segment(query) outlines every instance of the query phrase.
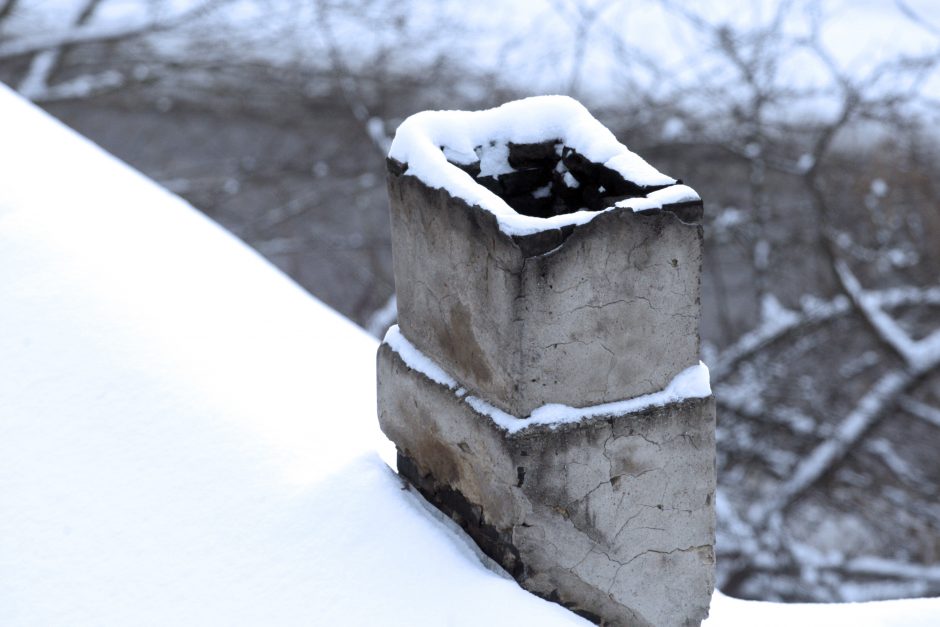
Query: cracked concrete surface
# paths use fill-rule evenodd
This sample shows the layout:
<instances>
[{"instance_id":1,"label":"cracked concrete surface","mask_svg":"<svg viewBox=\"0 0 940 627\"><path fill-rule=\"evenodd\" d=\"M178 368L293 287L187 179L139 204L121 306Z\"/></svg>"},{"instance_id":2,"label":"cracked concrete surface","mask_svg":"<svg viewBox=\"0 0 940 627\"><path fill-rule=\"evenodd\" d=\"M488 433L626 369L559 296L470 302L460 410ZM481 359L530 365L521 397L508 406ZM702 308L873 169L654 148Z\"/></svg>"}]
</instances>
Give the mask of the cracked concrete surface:
<instances>
[{"instance_id":1,"label":"cracked concrete surface","mask_svg":"<svg viewBox=\"0 0 940 627\"><path fill-rule=\"evenodd\" d=\"M713 398L693 399L628 414L597 417L554 427L535 425L510 434L447 387L410 368L393 349L383 344L378 353L378 407L381 428L399 449L398 470L433 503L460 524L480 547L532 592L562 604L599 624L633 626L698 625L707 614L714 581L715 410ZM513 238L500 231L494 215L407 175L407 164L388 161L394 267L401 333L421 352L438 362L468 393L514 416L527 416L546 403L586 407L658 392L683 370L699 362L699 286L702 258L701 206L676 205L638 214L625 207L602 212L586 223ZM584 163L586 177L596 164Z\"/></svg>"},{"instance_id":2,"label":"cracked concrete surface","mask_svg":"<svg viewBox=\"0 0 940 627\"><path fill-rule=\"evenodd\" d=\"M680 371L699 362L699 281L702 259L702 229L700 224L683 222L669 207L641 214L622 208L602 213L584 225L551 230L528 237L511 237L500 231L493 215L453 197L443 190L431 189L395 164L388 176L395 278L401 330L420 351L432 356L470 391L512 415L526 416L543 404L558 403L583 407L659 391Z\"/></svg>"},{"instance_id":3,"label":"cracked concrete surface","mask_svg":"<svg viewBox=\"0 0 940 627\"><path fill-rule=\"evenodd\" d=\"M394 350L383 344L378 353L378 403L381 428L399 448L399 469L428 499L460 523L488 555L500 563L528 590L560 603L603 625L643 626L698 625L706 615L714 583L714 514L715 466L713 398L689 400L626 415L602 417L556 427L535 426L510 435L461 400L452 390L409 368Z\"/></svg>"}]
</instances>

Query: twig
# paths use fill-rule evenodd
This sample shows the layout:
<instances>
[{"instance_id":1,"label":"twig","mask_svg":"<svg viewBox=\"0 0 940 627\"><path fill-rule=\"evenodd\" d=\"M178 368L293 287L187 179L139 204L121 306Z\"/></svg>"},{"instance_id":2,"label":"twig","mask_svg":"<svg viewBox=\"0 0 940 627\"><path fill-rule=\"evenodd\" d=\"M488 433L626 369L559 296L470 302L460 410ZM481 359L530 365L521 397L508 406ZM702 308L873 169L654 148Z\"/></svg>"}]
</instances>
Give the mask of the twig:
<instances>
[{"instance_id":1,"label":"twig","mask_svg":"<svg viewBox=\"0 0 940 627\"><path fill-rule=\"evenodd\" d=\"M908 396L902 396L899 401L900 406L906 411L912 415L940 428L940 409L928 405Z\"/></svg>"}]
</instances>

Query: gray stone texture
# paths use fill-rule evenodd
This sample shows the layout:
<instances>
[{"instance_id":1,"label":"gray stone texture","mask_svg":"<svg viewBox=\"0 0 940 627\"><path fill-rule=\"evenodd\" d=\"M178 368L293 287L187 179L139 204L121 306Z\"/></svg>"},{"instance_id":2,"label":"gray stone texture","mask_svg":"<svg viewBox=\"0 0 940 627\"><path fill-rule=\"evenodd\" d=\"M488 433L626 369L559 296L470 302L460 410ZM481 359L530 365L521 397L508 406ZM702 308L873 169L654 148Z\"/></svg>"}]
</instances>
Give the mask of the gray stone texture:
<instances>
[{"instance_id":1,"label":"gray stone texture","mask_svg":"<svg viewBox=\"0 0 940 627\"><path fill-rule=\"evenodd\" d=\"M558 403L583 407L659 391L680 371L699 362L699 286L702 258L701 203L641 213L615 208L580 226L549 230L532 236L511 237L500 231L494 216L441 190L429 188L396 162L389 162L389 189L394 266L400 327L406 337L474 393L515 416L524 417L543 404Z\"/></svg>"},{"instance_id":2,"label":"gray stone texture","mask_svg":"<svg viewBox=\"0 0 940 627\"><path fill-rule=\"evenodd\" d=\"M477 412L452 390L409 368L395 351L383 344L378 353L378 403L381 428L399 449L399 472L417 486L424 496L463 526L484 551L510 572L528 590L564 605L598 623L607 625L646 626L698 625L707 614L714 581L715 410L713 398L689 400L625 415L600 417L554 428L533 426L511 435ZM470 331L499 330L477 321ZM489 298L501 298L495 287Z\"/></svg>"}]
</instances>

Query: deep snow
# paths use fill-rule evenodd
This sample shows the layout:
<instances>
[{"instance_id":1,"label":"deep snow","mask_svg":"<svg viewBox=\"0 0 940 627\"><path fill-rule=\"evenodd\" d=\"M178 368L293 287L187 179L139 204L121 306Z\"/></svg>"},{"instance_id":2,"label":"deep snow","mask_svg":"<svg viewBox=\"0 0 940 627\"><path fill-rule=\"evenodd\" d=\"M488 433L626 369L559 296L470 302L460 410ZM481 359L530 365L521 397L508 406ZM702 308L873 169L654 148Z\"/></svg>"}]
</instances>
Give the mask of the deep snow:
<instances>
[{"instance_id":1,"label":"deep snow","mask_svg":"<svg viewBox=\"0 0 940 627\"><path fill-rule=\"evenodd\" d=\"M376 452L389 453L375 423L374 370L376 341L315 300L246 247L188 206L0 86L0 441L0 624L5 626L158 625L543 625L586 624L566 610L537 598L482 565L465 538L439 519L389 471ZM940 614L938 599L834 606L790 606L742 602L716 594L711 625L928 625Z\"/></svg>"}]
</instances>

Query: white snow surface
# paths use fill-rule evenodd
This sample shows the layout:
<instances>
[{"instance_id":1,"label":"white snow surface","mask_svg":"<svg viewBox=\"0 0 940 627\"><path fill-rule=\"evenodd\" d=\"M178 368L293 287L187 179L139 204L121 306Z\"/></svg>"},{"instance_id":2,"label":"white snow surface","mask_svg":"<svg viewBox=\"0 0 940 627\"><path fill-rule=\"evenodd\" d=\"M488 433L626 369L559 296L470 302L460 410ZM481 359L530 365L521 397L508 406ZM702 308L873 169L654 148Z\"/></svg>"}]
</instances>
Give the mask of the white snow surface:
<instances>
[{"instance_id":1,"label":"white snow surface","mask_svg":"<svg viewBox=\"0 0 940 627\"><path fill-rule=\"evenodd\" d=\"M510 235L525 235L561 226L585 224L600 212L582 211L545 218L519 215L500 197L479 184L467 173L448 162L448 158L462 164L475 162L476 149L481 148L481 175L496 175L511 171L507 163L508 143L536 143L558 139L594 163L602 164L619 173L626 179L642 186L674 185L676 180L661 173L621 143L577 101L568 96L533 96L481 111L425 111L410 116L399 126L389 152L389 156L408 165L407 173L416 177L430 187L445 189L453 196L484 209L495 215L501 230Z\"/></svg>"},{"instance_id":2,"label":"white snow surface","mask_svg":"<svg viewBox=\"0 0 940 627\"><path fill-rule=\"evenodd\" d=\"M414 346L401 332L399 327L396 323L390 327L385 334L383 342L398 354L409 368L421 373L431 380L454 390L458 389L458 382L432 359Z\"/></svg>"},{"instance_id":3,"label":"white snow surface","mask_svg":"<svg viewBox=\"0 0 940 627\"><path fill-rule=\"evenodd\" d=\"M547 404L535 409L529 417L514 416L473 395L466 395L464 388L458 386L458 382L430 357L424 354L405 337L398 325L393 325L386 333L384 342L397 353L408 367L423 374L430 379L455 391L458 397L471 406L477 412L487 416L498 426L510 434L514 434L536 426L547 426L551 428L597 417L622 415L693 398L704 398L711 395L709 372L707 366L702 362L681 372L661 391L628 399L580 408L559 404Z\"/></svg>"},{"instance_id":4,"label":"white snow surface","mask_svg":"<svg viewBox=\"0 0 940 627\"><path fill-rule=\"evenodd\" d=\"M315 300L253 252L183 202L0 87L0 355L0 626L244 625L456 625L585 624L567 610L521 591L516 584L486 569L463 541L423 508L375 453L381 437L375 421L375 340Z\"/></svg>"},{"instance_id":5,"label":"white snow surface","mask_svg":"<svg viewBox=\"0 0 940 627\"><path fill-rule=\"evenodd\" d=\"M187 205L0 86L0 355L0 624L6 626L299 625L587 625L565 609L534 597L503 576L484 567L468 540L401 484L375 451L388 451L375 423L375 340L309 296L261 258ZM837 606L783 605L737 601L716 593L709 626L819 624L873 626L929 625L940 612L938 599Z\"/></svg>"},{"instance_id":6,"label":"white snow surface","mask_svg":"<svg viewBox=\"0 0 940 627\"><path fill-rule=\"evenodd\" d=\"M631 198L619 201L615 205L615 207L629 208L635 211L641 211L655 209L659 209L666 205L697 201L701 199L696 191L690 187L681 184L677 184L662 189L651 192L645 197Z\"/></svg>"}]
</instances>

